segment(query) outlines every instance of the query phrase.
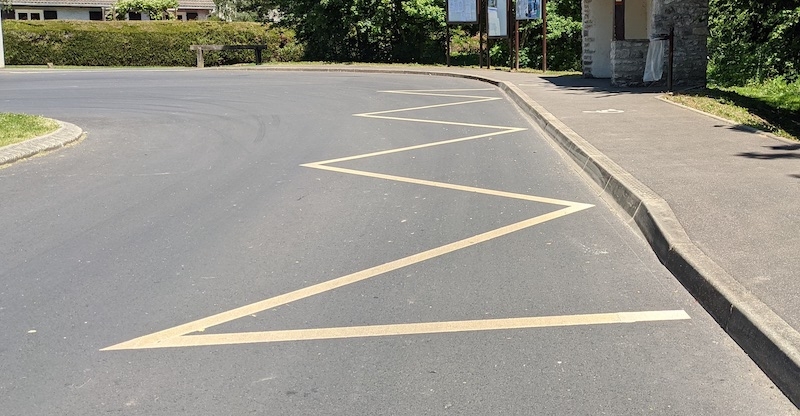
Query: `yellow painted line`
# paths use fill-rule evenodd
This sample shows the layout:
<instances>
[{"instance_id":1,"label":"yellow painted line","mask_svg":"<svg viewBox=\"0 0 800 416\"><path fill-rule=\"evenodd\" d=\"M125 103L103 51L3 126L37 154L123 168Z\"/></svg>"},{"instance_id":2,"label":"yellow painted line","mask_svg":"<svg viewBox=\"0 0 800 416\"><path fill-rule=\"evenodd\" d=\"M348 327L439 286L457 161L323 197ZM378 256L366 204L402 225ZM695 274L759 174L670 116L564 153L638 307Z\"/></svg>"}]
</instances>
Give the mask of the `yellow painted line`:
<instances>
[{"instance_id":1,"label":"yellow painted line","mask_svg":"<svg viewBox=\"0 0 800 416\"><path fill-rule=\"evenodd\" d=\"M527 129L523 128L509 128L498 126L467 123L459 122L435 120L418 119L401 117L383 116L367 114L357 114L353 116L390 120L405 121L423 123L448 125L463 126L467 127L488 128L502 130L508 130L523 131Z\"/></svg>"},{"instance_id":2,"label":"yellow painted line","mask_svg":"<svg viewBox=\"0 0 800 416\"><path fill-rule=\"evenodd\" d=\"M101 351L109 350L139 348L150 348L169 339L194 332L203 331L208 328L246 316L332 290L358 282L392 271L415 264L484 242L591 207L585 203L561 209L451 243L367 269L271 298L240 307L135 339L102 349Z\"/></svg>"},{"instance_id":3,"label":"yellow painted line","mask_svg":"<svg viewBox=\"0 0 800 416\"><path fill-rule=\"evenodd\" d=\"M368 177L421 185L487 195L503 197L542 203L572 207L583 207L580 209L586 209L594 205L550 198L495 190L426 180L384 174L338 167L318 164L306 164L301 166L336 172Z\"/></svg>"},{"instance_id":4,"label":"yellow painted line","mask_svg":"<svg viewBox=\"0 0 800 416\"><path fill-rule=\"evenodd\" d=\"M156 344L137 348L156 348L223 345L338 339L389 336L506 330L610 324L625 324L645 322L684 320L691 319L684 310L666 310L661 311L627 312L554 316L455 321L416 323L309 329L215 334L189 335L172 338Z\"/></svg>"},{"instance_id":5,"label":"yellow painted line","mask_svg":"<svg viewBox=\"0 0 800 416\"><path fill-rule=\"evenodd\" d=\"M460 138L428 143L400 148L386 150L334 159L306 164L300 166L315 167L312 165L322 165L365 158L402 152L449 144L489 137L526 130L523 128L513 128L507 130L482 134Z\"/></svg>"},{"instance_id":6,"label":"yellow painted line","mask_svg":"<svg viewBox=\"0 0 800 416\"><path fill-rule=\"evenodd\" d=\"M489 88L484 88L462 89L440 89L418 90L382 90L377 92L405 94L406 93L410 94L414 93L418 94L440 92L457 92L480 91L496 91L496 88L491 87Z\"/></svg>"},{"instance_id":7,"label":"yellow painted line","mask_svg":"<svg viewBox=\"0 0 800 416\"><path fill-rule=\"evenodd\" d=\"M357 116L367 117L382 114L413 111L420 110L445 107L492 101L500 100L502 98L492 97L483 97L479 99L467 101L461 101L455 102L413 107L381 111L358 114L354 114Z\"/></svg>"},{"instance_id":8,"label":"yellow painted line","mask_svg":"<svg viewBox=\"0 0 800 416\"><path fill-rule=\"evenodd\" d=\"M442 97L465 98L489 98L489 97L473 95L453 94L449 94L437 93L440 92L447 92L470 91L491 91L494 89L480 89L478 90L396 90L378 91L381 92L398 94L411 95L418 95L431 96Z\"/></svg>"},{"instance_id":9,"label":"yellow painted line","mask_svg":"<svg viewBox=\"0 0 800 416\"><path fill-rule=\"evenodd\" d=\"M356 336L372 336L499 329L527 328L539 326L548 326L545 322L557 322L556 317L544 318L517 318L513 319L390 325L362 327L260 332L213 335L186 335L203 331L208 328L358 282L478 244L586 209L593 205L556 199L404 177L329 166L331 163L364 158L501 135L526 130L522 128L383 116L379 115L399 112L491 101L500 98L483 98L476 100L361 114L355 116L495 129L499 131L454 139L346 157L301 165L306 167L374 178L481 194L558 205L564 208L399 259L327 281L147 335L102 349L101 351L198 345L210 345L289 340L337 338ZM614 318L614 322L626 322L623 314L605 314ZM569 318L561 317L561 325L569 325Z\"/></svg>"}]
</instances>

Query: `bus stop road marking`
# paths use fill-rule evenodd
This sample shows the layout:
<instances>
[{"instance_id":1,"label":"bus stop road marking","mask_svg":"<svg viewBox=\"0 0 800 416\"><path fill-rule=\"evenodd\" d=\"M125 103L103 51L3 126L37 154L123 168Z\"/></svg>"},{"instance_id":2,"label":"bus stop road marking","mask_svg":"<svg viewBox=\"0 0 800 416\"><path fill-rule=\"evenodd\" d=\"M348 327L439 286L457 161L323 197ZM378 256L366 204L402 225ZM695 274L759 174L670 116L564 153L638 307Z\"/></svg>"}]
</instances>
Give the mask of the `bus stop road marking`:
<instances>
[{"instance_id":1,"label":"bus stop road marking","mask_svg":"<svg viewBox=\"0 0 800 416\"><path fill-rule=\"evenodd\" d=\"M301 165L305 167L340 173L386 180L554 205L561 208L544 214L350 274L197 320L107 347L100 351L250 343L421 334L562 326L587 325L690 319L684 311L626 312L560 316L397 324L350 327L219 334L200 334L208 328L375 277L405 267L438 257L587 209L594 205L545 197L427 180L331 166L336 163L493 137L526 130L521 128L449 121L387 116L390 114L459 105L473 104L497 100L501 98L449 94L445 92L486 91L480 90L385 91L389 93L421 95L468 99L463 101L358 114L354 116L398 121L452 125L495 130L487 133L321 161Z\"/></svg>"}]
</instances>

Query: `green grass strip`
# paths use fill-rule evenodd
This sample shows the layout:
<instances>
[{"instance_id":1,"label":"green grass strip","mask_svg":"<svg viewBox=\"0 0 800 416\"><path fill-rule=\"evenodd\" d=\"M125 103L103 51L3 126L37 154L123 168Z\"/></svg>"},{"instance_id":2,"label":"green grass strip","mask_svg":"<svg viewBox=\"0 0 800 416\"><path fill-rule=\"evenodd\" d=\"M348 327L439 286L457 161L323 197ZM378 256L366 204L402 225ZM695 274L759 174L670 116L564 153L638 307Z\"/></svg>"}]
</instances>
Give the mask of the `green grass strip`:
<instances>
[{"instance_id":1,"label":"green grass strip","mask_svg":"<svg viewBox=\"0 0 800 416\"><path fill-rule=\"evenodd\" d=\"M778 135L789 139L800 140L800 80L789 83L779 78L762 83L739 87L721 87L711 86L705 89L697 90L690 90L667 98L671 100L733 121L740 124L752 127Z\"/></svg>"},{"instance_id":2,"label":"green grass strip","mask_svg":"<svg viewBox=\"0 0 800 416\"><path fill-rule=\"evenodd\" d=\"M32 138L50 133L58 129L60 125L55 121L44 117L38 116L9 113L0 113L0 147L18 143Z\"/></svg>"}]
</instances>

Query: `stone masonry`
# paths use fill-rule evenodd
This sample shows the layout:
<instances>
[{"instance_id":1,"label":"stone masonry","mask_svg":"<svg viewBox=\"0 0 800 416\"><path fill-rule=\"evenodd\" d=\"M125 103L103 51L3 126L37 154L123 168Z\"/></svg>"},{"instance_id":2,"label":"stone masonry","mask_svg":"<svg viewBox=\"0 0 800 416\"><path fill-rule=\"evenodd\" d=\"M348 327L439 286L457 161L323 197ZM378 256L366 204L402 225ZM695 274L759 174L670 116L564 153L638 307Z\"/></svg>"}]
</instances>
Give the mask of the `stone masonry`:
<instances>
[{"instance_id":1,"label":"stone masonry","mask_svg":"<svg viewBox=\"0 0 800 416\"><path fill-rule=\"evenodd\" d=\"M643 39L633 39L612 41L608 19L613 13L613 1L605 0L582 0L583 24L583 76L589 78L610 76L613 86L644 86L643 76L649 40ZM652 0L648 36L652 38L669 34L670 28L674 28L673 81L675 87L702 86L706 85L708 21L708 0ZM664 68L663 79L657 83L665 86L667 76L668 48L665 44Z\"/></svg>"},{"instance_id":2,"label":"stone masonry","mask_svg":"<svg viewBox=\"0 0 800 416\"><path fill-rule=\"evenodd\" d=\"M707 48L708 26L708 0L654 0L653 7L653 35L668 34L671 27L674 27L674 54L673 77L675 86L705 86L706 82L707 60L708 52Z\"/></svg>"},{"instance_id":3,"label":"stone masonry","mask_svg":"<svg viewBox=\"0 0 800 416\"><path fill-rule=\"evenodd\" d=\"M612 85L621 87L636 86L642 86L645 67L646 58L649 45L649 40L639 39L631 40L613 41L611 45L611 70L612 76L611 81Z\"/></svg>"}]
</instances>

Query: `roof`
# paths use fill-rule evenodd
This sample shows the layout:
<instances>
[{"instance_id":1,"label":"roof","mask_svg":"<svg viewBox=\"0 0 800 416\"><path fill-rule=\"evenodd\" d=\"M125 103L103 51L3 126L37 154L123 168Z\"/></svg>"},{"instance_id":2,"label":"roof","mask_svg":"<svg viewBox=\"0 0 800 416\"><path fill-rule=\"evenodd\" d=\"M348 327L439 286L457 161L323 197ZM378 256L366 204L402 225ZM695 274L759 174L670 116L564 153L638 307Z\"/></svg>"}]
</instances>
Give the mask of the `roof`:
<instances>
[{"instance_id":1,"label":"roof","mask_svg":"<svg viewBox=\"0 0 800 416\"><path fill-rule=\"evenodd\" d=\"M115 0L11 0L12 7L13 6L67 7L111 7ZM211 10L215 8L215 3L211 0L179 0L179 9L206 9Z\"/></svg>"}]
</instances>

